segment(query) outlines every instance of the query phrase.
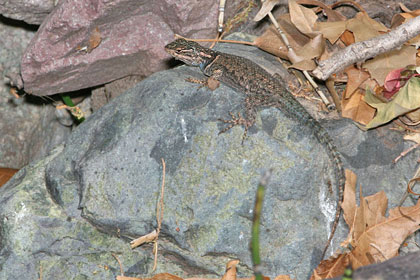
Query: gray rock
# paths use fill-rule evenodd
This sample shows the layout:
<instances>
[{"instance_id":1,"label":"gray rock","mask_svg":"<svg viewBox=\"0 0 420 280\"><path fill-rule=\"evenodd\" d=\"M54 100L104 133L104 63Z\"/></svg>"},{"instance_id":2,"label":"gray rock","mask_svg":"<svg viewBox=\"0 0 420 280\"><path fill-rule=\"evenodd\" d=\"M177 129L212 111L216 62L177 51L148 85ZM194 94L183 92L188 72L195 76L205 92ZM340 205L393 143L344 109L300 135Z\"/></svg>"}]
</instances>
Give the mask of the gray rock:
<instances>
[{"instance_id":1,"label":"gray rock","mask_svg":"<svg viewBox=\"0 0 420 280\"><path fill-rule=\"evenodd\" d=\"M94 4L88 0L65 0L60 2L48 16L31 42L22 58L21 70L25 91L35 95L48 95L96 86L130 75L147 76L159 70L166 69L167 65L163 61L168 55L163 51L163 46L173 39L174 32L185 36L208 37L215 36L217 9L217 1L188 1L180 2L175 0L147 1L128 0L106 1L98 1Z\"/></svg>"},{"instance_id":2,"label":"gray rock","mask_svg":"<svg viewBox=\"0 0 420 280\"><path fill-rule=\"evenodd\" d=\"M11 18L17 20L22 20L30 24L34 24L38 25L42 23L45 17L51 12L54 7L56 1L52 0L33 0L29 1L23 0L0 0L0 14L6 17Z\"/></svg>"},{"instance_id":3,"label":"gray rock","mask_svg":"<svg viewBox=\"0 0 420 280\"><path fill-rule=\"evenodd\" d=\"M26 165L31 161L45 157L48 151L64 140L70 132L69 128L62 127L56 120L53 105L47 105L41 100L28 96L17 99L10 93L10 83L17 84L16 80L9 77L14 77L19 78L20 67L19 62L23 52L29 42L35 33L33 30L23 28L28 26L23 23L19 25L14 21L0 18L0 69L1 73L0 94L0 167L20 168Z\"/></svg>"},{"instance_id":4,"label":"gray rock","mask_svg":"<svg viewBox=\"0 0 420 280\"><path fill-rule=\"evenodd\" d=\"M218 132L225 126L218 118L228 118L228 112L239 112L243 95L223 85L213 92L184 81L186 77L203 78L199 70L183 66L172 70L154 74L103 107L78 127L68 139L65 146L55 150L49 157L20 171L6 186L0 189L1 244L0 258L1 278L12 279L29 275L35 279L42 263L43 279L55 279L60 276L66 279L108 279L119 274L119 264L111 257L111 252L118 252L127 276L145 277L152 273L153 259L150 245L130 251L127 237L136 237L151 232L156 226L156 210L162 177L162 157L166 163L165 196L165 211L160 239L159 262L157 272L169 272L183 277L200 276L218 277L223 274L226 261L240 258L239 276L252 275L249 247L251 220L256 187L262 173L271 167L274 171L265 196L261 228L261 249L264 275L290 274L299 279L306 279L318 263L330 230L329 217L324 216L323 209L335 208L336 197L329 194L328 183L332 178L330 160L321 145L309 131L274 108L264 109L258 115L257 122L242 146L243 128L238 127L218 136ZM359 175L365 190L376 191L393 187L404 178L408 178L414 169L417 152L409 155L392 168L390 158L402 151L401 138L378 137L376 132L362 132L349 122L344 120L337 122L324 122L350 167ZM223 49L262 62L267 68L280 67L269 56L253 48L244 46L223 46ZM342 225L334 240L334 250L346 234ZM383 185L365 178L384 177ZM398 202L399 194L390 197L391 204ZM375 155L381 160L370 160ZM110 270L101 269L106 264Z\"/></svg>"}]
</instances>

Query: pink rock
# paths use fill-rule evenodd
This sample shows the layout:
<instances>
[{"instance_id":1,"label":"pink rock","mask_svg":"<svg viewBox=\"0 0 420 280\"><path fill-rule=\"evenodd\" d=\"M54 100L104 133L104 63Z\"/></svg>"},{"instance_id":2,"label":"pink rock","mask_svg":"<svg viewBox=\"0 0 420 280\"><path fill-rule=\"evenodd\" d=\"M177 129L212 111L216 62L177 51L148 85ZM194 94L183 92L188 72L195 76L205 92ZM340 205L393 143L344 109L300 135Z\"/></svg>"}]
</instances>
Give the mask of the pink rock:
<instances>
[{"instance_id":1,"label":"pink rock","mask_svg":"<svg viewBox=\"0 0 420 280\"><path fill-rule=\"evenodd\" d=\"M36 95L51 95L56 93L67 92L99 85L130 75L147 76L156 71L168 68L166 61L169 57L164 50L164 45L172 40L175 33L188 37L215 37L217 18L217 1L169 0L143 1L133 0L65 0L59 3L45 20L23 55L21 65L21 70L25 92Z\"/></svg>"}]
</instances>

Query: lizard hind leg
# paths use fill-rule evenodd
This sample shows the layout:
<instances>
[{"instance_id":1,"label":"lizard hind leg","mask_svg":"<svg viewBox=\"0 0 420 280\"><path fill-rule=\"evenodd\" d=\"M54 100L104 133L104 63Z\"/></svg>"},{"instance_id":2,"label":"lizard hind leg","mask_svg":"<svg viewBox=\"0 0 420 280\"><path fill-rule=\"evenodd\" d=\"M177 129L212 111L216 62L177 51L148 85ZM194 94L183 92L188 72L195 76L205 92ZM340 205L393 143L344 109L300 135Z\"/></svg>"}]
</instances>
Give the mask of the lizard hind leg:
<instances>
[{"instance_id":1,"label":"lizard hind leg","mask_svg":"<svg viewBox=\"0 0 420 280\"><path fill-rule=\"evenodd\" d=\"M235 126L239 125L243 125L244 127L244 133L242 139L242 145L247 135L248 130L255 122L256 116L256 112L254 104L250 97L247 97L245 101L246 109L246 116L244 119L241 114L242 113L237 113L237 116L230 112L229 113L232 119L228 120L220 119L218 120L228 124L230 124L228 126L219 132L219 135L229 130Z\"/></svg>"}]
</instances>

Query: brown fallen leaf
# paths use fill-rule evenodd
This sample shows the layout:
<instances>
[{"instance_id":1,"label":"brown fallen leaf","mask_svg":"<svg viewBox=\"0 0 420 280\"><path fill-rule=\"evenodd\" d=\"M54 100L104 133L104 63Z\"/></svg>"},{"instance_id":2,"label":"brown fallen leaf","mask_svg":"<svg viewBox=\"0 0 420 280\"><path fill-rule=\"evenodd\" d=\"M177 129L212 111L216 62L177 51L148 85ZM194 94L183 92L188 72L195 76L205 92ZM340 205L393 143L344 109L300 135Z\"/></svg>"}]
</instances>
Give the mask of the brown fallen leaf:
<instances>
[{"instance_id":1,"label":"brown fallen leaf","mask_svg":"<svg viewBox=\"0 0 420 280\"><path fill-rule=\"evenodd\" d=\"M20 170L8 168L0 168L0 187L6 183L13 175L19 171Z\"/></svg>"},{"instance_id":2,"label":"brown fallen leaf","mask_svg":"<svg viewBox=\"0 0 420 280\"><path fill-rule=\"evenodd\" d=\"M316 11L322 11L327 17L328 22L342 21L346 20L346 17L336 10L333 9L329 6L320 1L314 0L297 0L297 4L304 5L317 6L320 8Z\"/></svg>"},{"instance_id":3,"label":"brown fallen leaf","mask_svg":"<svg viewBox=\"0 0 420 280\"><path fill-rule=\"evenodd\" d=\"M342 33L340 37L340 40L347 46L352 44L355 43L355 38L352 32L345 30L346 31Z\"/></svg>"},{"instance_id":4,"label":"brown fallen leaf","mask_svg":"<svg viewBox=\"0 0 420 280\"><path fill-rule=\"evenodd\" d=\"M320 33L319 35L312 39L305 45L303 47L296 50L289 50L288 55L289 60L293 63L290 67L302 70L311 70L315 69L316 65L312 59L317 58L321 56L325 49L325 40Z\"/></svg>"},{"instance_id":5,"label":"brown fallen leaf","mask_svg":"<svg viewBox=\"0 0 420 280\"><path fill-rule=\"evenodd\" d=\"M225 273L222 278L222 280L236 280L236 274L237 272L236 265L239 264L239 260L231 260L226 264L226 268Z\"/></svg>"},{"instance_id":6,"label":"brown fallen leaf","mask_svg":"<svg viewBox=\"0 0 420 280\"><path fill-rule=\"evenodd\" d=\"M395 69L407 67L405 66L410 65L414 65L416 62L416 57L417 51L414 46L408 46L404 45L399 49L398 49L379 55L363 64L363 67L367 69L372 77L380 84L378 85L383 85L386 77L388 73Z\"/></svg>"},{"instance_id":7,"label":"brown fallen leaf","mask_svg":"<svg viewBox=\"0 0 420 280\"><path fill-rule=\"evenodd\" d=\"M288 59L288 50L284 43L279 36L274 26L270 26L262 35L254 40L254 45L261 49L277 56L284 59ZM288 40L290 45L293 49L297 49L302 47L309 42L310 39L304 35L291 23L289 14L285 14L280 16L276 19L280 27L285 34Z\"/></svg>"},{"instance_id":8,"label":"brown fallen leaf","mask_svg":"<svg viewBox=\"0 0 420 280\"><path fill-rule=\"evenodd\" d=\"M350 197L352 193L355 193L353 189L356 183L356 177L352 172L346 171L346 178L351 178L346 181L346 186L343 204L343 208L345 220L351 230L346 240L342 245L351 244L352 251L339 254L321 262L312 275L311 279L321 279L335 277L341 275L349 262L354 270L355 269L369 264L382 262L398 255L398 250L406 238L420 228L420 199L415 206L405 207L397 207L389 210L388 218L385 216L388 202L386 195L383 191L364 198L360 187L360 206L356 206L354 196Z\"/></svg>"},{"instance_id":9,"label":"brown fallen leaf","mask_svg":"<svg viewBox=\"0 0 420 280\"><path fill-rule=\"evenodd\" d=\"M349 260L348 255L342 254L335 257L332 257L326 260L323 260L314 271L310 279L313 280L327 279L342 275L344 273L344 269L348 266L349 262Z\"/></svg>"},{"instance_id":10,"label":"brown fallen leaf","mask_svg":"<svg viewBox=\"0 0 420 280\"><path fill-rule=\"evenodd\" d=\"M367 40L377 36L384 32L388 32L390 30L381 23L376 21L369 17L367 13L358 12L355 17L347 21L346 29L352 32L355 38L355 42L358 42Z\"/></svg>"},{"instance_id":11,"label":"brown fallen leaf","mask_svg":"<svg viewBox=\"0 0 420 280\"><path fill-rule=\"evenodd\" d=\"M316 22L314 26L314 29L321 32L325 38L329 40L331 44L334 44L340 37L346 29L346 25L345 21L337 21L335 22Z\"/></svg>"},{"instance_id":12,"label":"brown fallen leaf","mask_svg":"<svg viewBox=\"0 0 420 280\"><path fill-rule=\"evenodd\" d=\"M291 21L296 27L299 31L311 38L316 37L320 32L314 29L315 22L317 21L318 17L312 10L303 6L298 4L295 0L289 0L289 10Z\"/></svg>"},{"instance_id":13,"label":"brown fallen leaf","mask_svg":"<svg viewBox=\"0 0 420 280\"><path fill-rule=\"evenodd\" d=\"M263 2L261 7L257 14L255 16L253 20L255 21L259 21L263 19L269 12L271 12L275 5L280 4L284 1L281 0L267 0Z\"/></svg>"},{"instance_id":14,"label":"brown fallen leaf","mask_svg":"<svg viewBox=\"0 0 420 280\"><path fill-rule=\"evenodd\" d=\"M349 98L341 100L342 112L342 117L349 118L361 124L366 125L374 118L376 110L365 102L364 95L361 89L357 89Z\"/></svg>"},{"instance_id":15,"label":"brown fallen leaf","mask_svg":"<svg viewBox=\"0 0 420 280\"><path fill-rule=\"evenodd\" d=\"M91 33L89 38L87 44L82 46L82 45L77 46L76 48L78 52L83 52L88 53L92 52L93 49L97 48L100 44L102 40L102 37L100 31L98 27L96 27Z\"/></svg>"},{"instance_id":16,"label":"brown fallen leaf","mask_svg":"<svg viewBox=\"0 0 420 280\"><path fill-rule=\"evenodd\" d=\"M369 74L367 72L357 68L353 66L347 67L344 71L348 78L345 92L343 98L343 99L347 99L351 97L351 96L359 87L363 82L369 78Z\"/></svg>"}]
</instances>

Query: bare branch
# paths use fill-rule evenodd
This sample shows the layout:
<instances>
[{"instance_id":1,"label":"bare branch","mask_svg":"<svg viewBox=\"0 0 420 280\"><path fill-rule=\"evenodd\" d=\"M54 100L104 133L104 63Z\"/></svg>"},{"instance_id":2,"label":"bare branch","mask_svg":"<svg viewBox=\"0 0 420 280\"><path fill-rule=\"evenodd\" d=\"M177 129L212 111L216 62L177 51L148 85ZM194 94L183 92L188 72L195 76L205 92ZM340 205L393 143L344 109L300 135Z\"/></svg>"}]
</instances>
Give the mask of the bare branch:
<instances>
[{"instance_id":1,"label":"bare branch","mask_svg":"<svg viewBox=\"0 0 420 280\"><path fill-rule=\"evenodd\" d=\"M401 46L402 44L420 34L420 16L418 16L401 25L389 32L380 36L364 41L353 44L341 50L334 54L328 59L320 62L318 67L312 72L317 79L326 80L332 73L336 73L344 69L348 66L357 62L364 61L368 59L397 48Z\"/></svg>"}]
</instances>

